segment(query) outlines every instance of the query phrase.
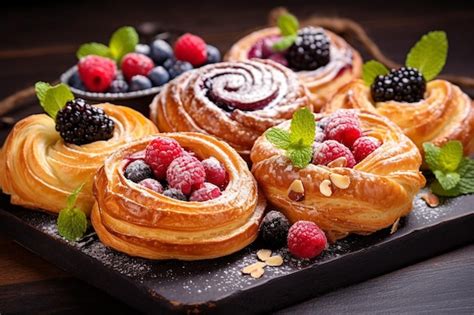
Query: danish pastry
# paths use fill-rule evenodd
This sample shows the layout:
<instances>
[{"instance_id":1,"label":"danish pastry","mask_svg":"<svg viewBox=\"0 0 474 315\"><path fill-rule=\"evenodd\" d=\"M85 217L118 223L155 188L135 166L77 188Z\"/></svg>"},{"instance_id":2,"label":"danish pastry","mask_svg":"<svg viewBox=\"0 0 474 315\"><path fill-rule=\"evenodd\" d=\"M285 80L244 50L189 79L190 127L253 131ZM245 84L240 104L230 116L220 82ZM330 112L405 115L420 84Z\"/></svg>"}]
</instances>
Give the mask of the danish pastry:
<instances>
[{"instance_id":1,"label":"danish pastry","mask_svg":"<svg viewBox=\"0 0 474 315\"><path fill-rule=\"evenodd\" d=\"M168 186L177 188L167 188L164 192L159 182L151 177L144 181L156 182L156 186L143 182L137 183L127 178L125 174L134 156L145 156L146 162L150 151L150 144L157 139L148 137L129 144L106 159L104 165L97 173L94 184L94 192L96 199L91 216L92 223L101 241L108 246L130 255L153 259L170 259L191 260L208 259L227 255L237 251L251 243L257 236L259 224L264 212L265 200L258 191L257 184L244 160L229 145L210 136L197 133L169 133L160 135L160 140L165 139L164 144L169 152L178 152L170 147L176 142L186 150L178 154L168 167L167 174ZM181 178L188 182L193 175L199 185L192 194L170 178L176 175L170 170L176 167L177 173L185 173L202 164L198 159L207 159L211 157L220 162L228 174L228 183L218 195L201 194L201 198L194 197L203 189L216 186L197 180L201 166L193 170L194 174L185 175ZM157 176L157 164L150 163ZM194 164L182 165L183 160ZM182 194L191 195L189 199ZM145 149L146 155L142 153ZM176 161L181 158L181 162Z\"/></svg>"},{"instance_id":2,"label":"danish pastry","mask_svg":"<svg viewBox=\"0 0 474 315\"><path fill-rule=\"evenodd\" d=\"M190 131L213 135L227 142L241 154L248 157L251 148L256 138L268 128L290 118L297 109L304 107L312 109L312 100L309 92L300 82L292 71L285 67L270 60L247 61L216 63L185 73L165 86L161 93L154 99L151 105L151 119L157 124L159 129L164 132Z\"/></svg>"}]
</instances>

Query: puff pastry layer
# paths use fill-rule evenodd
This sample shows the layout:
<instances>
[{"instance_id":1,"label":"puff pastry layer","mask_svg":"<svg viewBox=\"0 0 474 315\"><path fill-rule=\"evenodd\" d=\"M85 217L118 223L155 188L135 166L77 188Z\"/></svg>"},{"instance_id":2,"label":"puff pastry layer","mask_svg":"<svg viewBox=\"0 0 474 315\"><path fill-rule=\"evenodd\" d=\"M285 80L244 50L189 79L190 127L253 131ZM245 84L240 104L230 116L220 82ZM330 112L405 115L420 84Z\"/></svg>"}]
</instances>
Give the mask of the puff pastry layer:
<instances>
[{"instance_id":1,"label":"puff pastry layer","mask_svg":"<svg viewBox=\"0 0 474 315\"><path fill-rule=\"evenodd\" d=\"M298 71L297 74L301 80L317 98L319 103L323 104L331 98L337 91L342 86L356 78L360 77L362 69L362 60L360 54L343 39L337 35L327 30L325 30L331 42L330 61L326 66L310 71ZM256 31L244 37L233 45L225 57L225 59L230 61L247 60L249 51L256 42L264 38L271 36L280 35L280 30L276 27L272 27Z\"/></svg>"},{"instance_id":2,"label":"puff pastry layer","mask_svg":"<svg viewBox=\"0 0 474 315\"><path fill-rule=\"evenodd\" d=\"M129 108L110 104L99 105L115 122L114 136L106 141L99 141L79 146L65 143L55 129L55 121L45 114L32 115L18 122L9 135L0 153L0 187L4 193L11 195L11 203L22 206L56 213L65 207L67 198L79 185L86 184L78 197L77 204L84 212L89 213L94 201L92 193L92 184L94 175L106 157L119 148L134 140L147 135L155 134L159 131L152 122L139 113Z\"/></svg>"},{"instance_id":3,"label":"puff pastry layer","mask_svg":"<svg viewBox=\"0 0 474 315\"><path fill-rule=\"evenodd\" d=\"M465 154L474 154L474 105L471 99L456 86L445 80L435 80L427 83L427 89L425 93L425 99L415 103L408 103L392 101L374 103L371 96L370 88L364 84L360 79L343 87L325 107L323 111L329 113L342 108L352 108L364 110L383 115L397 124L403 131L417 146L421 151L423 142L431 142L440 145L450 140L460 140L464 146Z\"/></svg>"},{"instance_id":4,"label":"puff pastry layer","mask_svg":"<svg viewBox=\"0 0 474 315\"><path fill-rule=\"evenodd\" d=\"M228 62L213 64L185 73L165 86L161 92L153 101L151 105L151 118L163 132L190 131L213 135L227 142L241 154L248 157L251 148L256 138L268 128L290 118L297 109L304 107L312 108L312 100L309 92L300 82L291 70L270 60L256 60L240 62ZM240 108L261 108L256 110L249 110L231 109L236 103L240 104Z\"/></svg>"},{"instance_id":5,"label":"puff pastry layer","mask_svg":"<svg viewBox=\"0 0 474 315\"><path fill-rule=\"evenodd\" d=\"M330 240L341 239L350 233L369 234L392 225L399 218L408 214L412 208L412 202L415 195L425 183L425 177L418 171L422 161L420 153L412 141L406 137L397 126L382 116L362 112L358 114L363 128L369 136L377 137L383 144L353 168L339 167L330 168L325 166L311 164L303 169L294 168L281 150L277 149L263 136L257 140L251 154L253 165L252 171L269 202L285 213L292 222L303 220L313 221L325 231ZM294 180L301 180L304 188L304 200L294 201L288 197L288 189ZM349 179L349 186L344 189L338 188L331 180L331 174L343 175ZM325 180L331 181L331 196L322 195L320 184ZM289 128L289 121L279 127Z\"/></svg>"},{"instance_id":6,"label":"puff pastry layer","mask_svg":"<svg viewBox=\"0 0 474 315\"><path fill-rule=\"evenodd\" d=\"M182 147L193 152L200 158L215 157L225 166L229 174L230 182L219 198L203 202L190 202L176 200L147 189L126 179L123 174L127 156L144 150L152 138L146 138L133 143L109 157L104 163L104 167L99 170L95 180L94 191L97 202L94 207L91 215L92 223L101 241L112 248L130 255L153 259L170 259L193 260L221 257L237 251L251 243L257 236L259 224L264 212L265 200L258 191L257 184L244 160L228 145L212 137L196 133L172 133L159 135L177 140Z\"/></svg>"}]
</instances>

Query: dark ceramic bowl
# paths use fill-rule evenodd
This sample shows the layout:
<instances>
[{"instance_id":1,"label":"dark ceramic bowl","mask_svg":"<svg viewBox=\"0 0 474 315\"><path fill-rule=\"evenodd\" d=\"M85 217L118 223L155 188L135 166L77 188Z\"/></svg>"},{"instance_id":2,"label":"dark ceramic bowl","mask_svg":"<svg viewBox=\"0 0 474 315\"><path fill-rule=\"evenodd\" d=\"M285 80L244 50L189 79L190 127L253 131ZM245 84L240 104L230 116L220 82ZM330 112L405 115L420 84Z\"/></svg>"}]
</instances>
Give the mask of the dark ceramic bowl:
<instances>
[{"instance_id":1,"label":"dark ceramic bowl","mask_svg":"<svg viewBox=\"0 0 474 315\"><path fill-rule=\"evenodd\" d=\"M69 82L72 76L77 70L77 66L74 66L61 75L60 80L63 83L69 86L75 97L84 99L92 103L101 103L108 102L117 105L125 105L133 108L147 115L149 111L149 106L153 98L162 90L162 86L138 91L122 93L102 93L90 92L77 89L69 85Z\"/></svg>"}]
</instances>

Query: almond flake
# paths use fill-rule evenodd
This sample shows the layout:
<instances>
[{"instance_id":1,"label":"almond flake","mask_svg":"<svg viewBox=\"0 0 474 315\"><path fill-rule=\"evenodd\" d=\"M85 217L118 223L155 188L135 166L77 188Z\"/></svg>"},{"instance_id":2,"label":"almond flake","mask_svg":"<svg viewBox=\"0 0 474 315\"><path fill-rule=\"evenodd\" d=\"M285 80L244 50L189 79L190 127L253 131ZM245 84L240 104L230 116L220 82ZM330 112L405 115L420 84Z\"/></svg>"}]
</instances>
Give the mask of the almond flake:
<instances>
[{"instance_id":1,"label":"almond flake","mask_svg":"<svg viewBox=\"0 0 474 315\"><path fill-rule=\"evenodd\" d=\"M255 270L250 273L251 277L255 278L256 279L260 278L264 273L264 269L263 268L259 268Z\"/></svg>"},{"instance_id":2,"label":"almond flake","mask_svg":"<svg viewBox=\"0 0 474 315\"><path fill-rule=\"evenodd\" d=\"M331 182L330 180L326 179L322 181L319 188L320 188L321 195L322 194L327 197L329 197L332 195Z\"/></svg>"},{"instance_id":3,"label":"almond flake","mask_svg":"<svg viewBox=\"0 0 474 315\"><path fill-rule=\"evenodd\" d=\"M333 184L337 187L341 189L346 189L349 187L350 183L350 178L349 176L333 173L331 174L330 175L330 179Z\"/></svg>"},{"instance_id":4,"label":"almond flake","mask_svg":"<svg viewBox=\"0 0 474 315\"><path fill-rule=\"evenodd\" d=\"M390 234L391 234L395 233L398 229L400 218L398 218L393 224L391 230L390 229Z\"/></svg>"},{"instance_id":5,"label":"almond flake","mask_svg":"<svg viewBox=\"0 0 474 315\"><path fill-rule=\"evenodd\" d=\"M281 266L283 263L283 258L279 255L275 255L270 257L265 261L268 266Z\"/></svg>"},{"instance_id":6,"label":"almond flake","mask_svg":"<svg viewBox=\"0 0 474 315\"><path fill-rule=\"evenodd\" d=\"M430 192L424 194L422 194L421 197L426 203L429 207L433 208L439 206L439 199L437 196Z\"/></svg>"},{"instance_id":7,"label":"almond flake","mask_svg":"<svg viewBox=\"0 0 474 315\"><path fill-rule=\"evenodd\" d=\"M258 259L260 259L262 261L266 262L267 259L271 256L272 252L271 250L267 249L262 249L258 251L257 254Z\"/></svg>"},{"instance_id":8,"label":"almond flake","mask_svg":"<svg viewBox=\"0 0 474 315\"><path fill-rule=\"evenodd\" d=\"M288 198L294 201L300 201L304 199L304 187L302 181L298 179L295 179L291 184L288 189Z\"/></svg>"},{"instance_id":9,"label":"almond flake","mask_svg":"<svg viewBox=\"0 0 474 315\"><path fill-rule=\"evenodd\" d=\"M340 157L328 163L327 165L329 168L342 167L346 167L347 163L347 159L344 157Z\"/></svg>"},{"instance_id":10,"label":"almond flake","mask_svg":"<svg viewBox=\"0 0 474 315\"><path fill-rule=\"evenodd\" d=\"M263 269L266 265L266 263L262 262L257 262L255 263L254 263L245 267L242 269L242 273L246 274L250 274L256 270L259 269Z\"/></svg>"}]
</instances>

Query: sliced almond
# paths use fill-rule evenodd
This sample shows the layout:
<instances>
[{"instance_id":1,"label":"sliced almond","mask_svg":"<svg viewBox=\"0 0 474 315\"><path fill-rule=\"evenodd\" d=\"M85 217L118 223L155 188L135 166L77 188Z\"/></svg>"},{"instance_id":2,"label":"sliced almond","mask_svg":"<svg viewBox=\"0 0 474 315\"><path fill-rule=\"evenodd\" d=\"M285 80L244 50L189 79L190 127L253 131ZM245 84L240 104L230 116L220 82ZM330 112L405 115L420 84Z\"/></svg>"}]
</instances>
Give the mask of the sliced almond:
<instances>
[{"instance_id":1,"label":"sliced almond","mask_svg":"<svg viewBox=\"0 0 474 315\"><path fill-rule=\"evenodd\" d=\"M421 197L427 204L428 206L433 208L439 206L440 200L439 202L439 198L431 192L427 192L429 193L422 194Z\"/></svg>"},{"instance_id":2,"label":"sliced almond","mask_svg":"<svg viewBox=\"0 0 474 315\"><path fill-rule=\"evenodd\" d=\"M270 257L265 261L268 266L281 266L283 263L283 258L279 255L275 255Z\"/></svg>"},{"instance_id":3,"label":"sliced almond","mask_svg":"<svg viewBox=\"0 0 474 315\"><path fill-rule=\"evenodd\" d=\"M245 267L242 269L242 273L246 274L250 274L256 270L259 269L263 269L266 265L266 263L262 262L257 262L255 263L254 263Z\"/></svg>"},{"instance_id":4,"label":"sliced almond","mask_svg":"<svg viewBox=\"0 0 474 315\"><path fill-rule=\"evenodd\" d=\"M305 193L303 184L301 180L297 179L290 184L290 185L288 189L288 196L291 200L296 201L300 201L304 199L304 193Z\"/></svg>"},{"instance_id":5,"label":"sliced almond","mask_svg":"<svg viewBox=\"0 0 474 315\"><path fill-rule=\"evenodd\" d=\"M322 194L327 197L329 197L332 195L331 182L330 180L326 179L322 181L319 187L320 189L321 194Z\"/></svg>"},{"instance_id":6,"label":"sliced almond","mask_svg":"<svg viewBox=\"0 0 474 315\"><path fill-rule=\"evenodd\" d=\"M256 279L260 278L264 273L264 269L263 268L259 268L255 270L250 273L251 277L255 278Z\"/></svg>"},{"instance_id":7,"label":"sliced almond","mask_svg":"<svg viewBox=\"0 0 474 315\"><path fill-rule=\"evenodd\" d=\"M347 163L347 159L344 157L340 157L328 163L327 165L329 168L342 167L346 167Z\"/></svg>"},{"instance_id":8,"label":"sliced almond","mask_svg":"<svg viewBox=\"0 0 474 315\"><path fill-rule=\"evenodd\" d=\"M350 177L346 175L336 174L337 173L333 173L331 174L330 175L330 179L333 184L337 187L341 189L346 189L349 187L350 183Z\"/></svg>"},{"instance_id":9,"label":"sliced almond","mask_svg":"<svg viewBox=\"0 0 474 315\"><path fill-rule=\"evenodd\" d=\"M257 254L258 259L260 259L262 261L266 262L267 259L271 256L272 252L271 250L267 249L262 249L258 251Z\"/></svg>"},{"instance_id":10,"label":"sliced almond","mask_svg":"<svg viewBox=\"0 0 474 315\"><path fill-rule=\"evenodd\" d=\"M390 233L391 234L395 233L398 229L400 218L398 218L393 224L391 228Z\"/></svg>"}]
</instances>

